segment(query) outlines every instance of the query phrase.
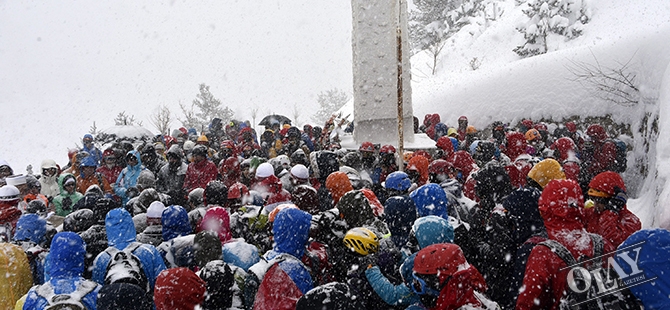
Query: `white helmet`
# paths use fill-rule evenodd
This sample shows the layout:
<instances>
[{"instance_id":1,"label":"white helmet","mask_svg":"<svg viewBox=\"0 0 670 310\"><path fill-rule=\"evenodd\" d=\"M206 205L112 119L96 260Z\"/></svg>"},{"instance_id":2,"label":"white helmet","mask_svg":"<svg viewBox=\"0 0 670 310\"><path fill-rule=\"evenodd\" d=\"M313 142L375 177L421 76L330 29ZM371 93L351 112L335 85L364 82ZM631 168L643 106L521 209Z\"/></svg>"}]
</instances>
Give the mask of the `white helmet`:
<instances>
[{"instance_id":1,"label":"white helmet","mask_svg":"<svg viewBox=\"0 0 670 310\"><path fill-rule=\"evenodd\" d=\"M19 199L20 191L15 186L11 185L6 185L1 187L0 188L0 201L12 201L17 200Z\"/></svg>"},{"instance_id":2,"label":"white helmet","mask_svg":"<svg viewBox=\"0 0 670 310\"><path fill-rule=\"evenodd\" d=\"M296 164L290 171L291 175L295 178L303 180L307 180L309 177L309 172L307 168L303 165L301 164Z\"/></svg>"},{"instance_id":3,"label":"white helmet","mask_svg":"<svg viewBox=\"0 0 670 310\"><path fill-rule=\"evenodd\" d=\"M265 178L274 175L274 170L273 166L269 163L263 163L258 166L256 170L255 175L257 178Z\"/></svg>"}]
</instances>

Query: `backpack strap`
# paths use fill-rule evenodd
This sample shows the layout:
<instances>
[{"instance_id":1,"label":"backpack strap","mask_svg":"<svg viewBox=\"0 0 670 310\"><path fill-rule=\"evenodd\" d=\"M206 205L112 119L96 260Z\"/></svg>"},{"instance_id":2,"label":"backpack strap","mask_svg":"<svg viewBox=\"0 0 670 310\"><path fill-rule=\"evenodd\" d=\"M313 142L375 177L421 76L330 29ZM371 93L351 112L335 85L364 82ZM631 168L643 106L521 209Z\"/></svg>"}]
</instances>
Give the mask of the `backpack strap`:
<instances>
[{"instance_id":1,"label":"backpack strap","mask_svg":"<svg viewBox=\"0 0 670 310\"><path fill-rule=\"evenodd\" d=\"M563 246L562 244L557 241L550 239L548 239L538 244L543 245L547 247L554 253L562 259L568 266L572 266L578 263L568 249Z\"/></svg>"},{"instance_id":2,"label":"backpack strap","mask_svg":"<svg viewBox=\"0 0 670 310\"><path fill-rule=\"evenodd\" d=\"M601 235L588 233L591 238L593 245L593 257L599 257L603 255L604 253L604 243L603 238Z\"/></svg>"},{"instance_id":3,"label":"backpack strap","mask_svg":"<svg viewBox=\"0 0 670 310\"><path fill-rule=\"evenodd\" d=\"M68 295L74 300L80 303L83 303L83 298L88 294L92 292L97 288L98 284L95 282L83 279L78 282L76 287L74 291L70 293L64 294L55 294L54 288L50 281L48 281L42 285L38 286L35 290L37 295L43 298L47 301L48 305L52 305L57 302L54 297L61 295Z\"/></svg>"}]
</instances>

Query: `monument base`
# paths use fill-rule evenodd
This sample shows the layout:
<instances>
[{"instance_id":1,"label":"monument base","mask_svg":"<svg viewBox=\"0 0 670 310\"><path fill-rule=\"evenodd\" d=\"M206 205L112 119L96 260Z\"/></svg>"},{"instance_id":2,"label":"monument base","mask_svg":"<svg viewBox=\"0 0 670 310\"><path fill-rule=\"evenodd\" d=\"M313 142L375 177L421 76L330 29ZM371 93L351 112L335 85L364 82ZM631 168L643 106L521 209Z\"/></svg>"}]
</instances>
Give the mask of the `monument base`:
<instances>
[{"instance_id":1,"label":"monument base","mask_svg":"<svg viewBox=\"0 0 670 310\"><path fill-rule=\"evenodd\" d=\"M398 120L394 118L392 119L380 119L359 121L355 121L354 138L359 144L367 141L369 142L383 144L390 144L397 147L398 141ZM404 120L404 141L409 142L413 142L414 139L413 118L407 116Z\"/></svg>"}]
</instances>

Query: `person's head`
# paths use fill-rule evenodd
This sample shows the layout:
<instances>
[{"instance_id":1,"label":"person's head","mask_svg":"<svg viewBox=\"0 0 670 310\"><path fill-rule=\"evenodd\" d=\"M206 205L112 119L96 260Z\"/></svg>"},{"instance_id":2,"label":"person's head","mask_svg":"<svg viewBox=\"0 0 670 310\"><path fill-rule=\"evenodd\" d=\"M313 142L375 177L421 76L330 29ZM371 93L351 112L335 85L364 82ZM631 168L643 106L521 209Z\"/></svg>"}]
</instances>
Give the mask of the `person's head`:
<instances>
[{"instance_id":1,"label":"person's head","mask_svg":"<svg viewBox=\"0 0 670 310\"><path fill-rule=\"evenodd\" d=\"M51 242L49 259L51 268L51 278L56 280L60 279L75 278L81 276L84 271L85 266L84 262L86 255L86 245L80 236L73 232L58 232L53 238Z\"/></svg>"},{"instance_id":2,"label":"person's head","mask_svg":"<svg viewBox=\"0 0 670 310\"><path fill-rule=\"evenodd\" d=\"M69 194L71 194L75 192L76 188L76 180L74 176L70 175L66 175L63 179L63 183L62 181L63 186L63 190L64 190Z\"/></svg>"},{"instance_id":3,"label":"person's head","mask_svg":"<svg viewBox=\"0 0 670 310\"><path fill-rule=\"evenodd\" d=\"M97 166L96 159L92 156L88 156L81 160L80 166L81 172L84 178L90 177L91 176L95 173Z\"/></svg>"},{"instance_id":4,"label":"person's head","mask_svg":"<svg viewBox=\"0 0 670 310\"><path fill-rule=\"evenodd\" d=\"M41 165L42 171L41 175L44 177L52 177L58 174L58 166L54 160L50 159L46 159L42 161Z\"/></svg>"},{"instance_id":5,"label":"person's head","mask_svg":"<svg viewBox=\"0 0 670 310\"><path fill-rule=\"evenodd\" d=\"M466 129L468 125L468 120L466 116L460 116L458 120L458 125L460 129Z\"/></svg>"},{"instance_id":6,"label":"person's head","mask_svg":"<svg viewBox=\"0 0 670 310\"><path fill-rule=\"evenodd\" d=\"M473 296L473 290L485 291L486 285L484 279L476 269L468 264L462 251L458 245L449 243L440 243L426 246L418 252L415 259L412 275L411 288L420 298L423 305L429 308L433 308L437 306L446 307L448 304L457 308L470 301Z\"/></svg>"},{"instance_id":7,"label":"person's head","mask_svg":"<svg viewBox=\"0 0 670 310\"><path fill-rule=\"evenodd\" d=\"M611 199L619 192L626 192L626 188L623 179L618 173L611 171L605 171L595 176L589 183L589 189L587 193L589 199L593 201L595 210L599 213L605 210L606 206L609 204Z\"/></svg>"},{"instance_id":8,"label":"person's head","mask_svg":"<svg viewBox=\"0 0 670 310\"><path fill-rule=\"evenodd\" d=\"M198 188L191 190L188 195L188 203L190 207L190 209L194 209L203 205L203 203L204 189L200 188Z\"/></svg>"},{"instance_id":9,"label":"person's head","mask_svg":"<svg viewBox=\"0 0 670 310\"><path fill-rule=\"evenodd\" d=\"M13 171L11 167L5 162L0 160L0 178L5 178L13 174Z\"/></svg>"},{"instance_id":10,"label":"person's head","mask_svg":"<svg viewBox=\"0 0 670 310\"><path fill-rule=\"evenodd\" d=\"M231 140L224 140L221 142L221 146L219 151L219 155L222 159L226 159L233 156L234 154L235 149L235 145L233 141Z\"/></svg>"},{"instance_id":11,"label":"person's head","mask_svg":"<svg viewBox=\"0 0 670 310\"><path fill-rule=\"evenodd\" d=\"M297 164L291 168L290 173L291 182L294 186L302 184L308 184L309 180L309 173L308 168L301 164Z\"/></svg>"},{"instance_id":12,"label":"person's head","mask_svg":"<svg viewBox=\"0 0 670 310\"><path fill-rule=\"evenodd\" d=\"M190 269L181 267L182 268L174 268L163 270L156 279L155 284L154 298L156 310L193 309L201 305L205 299L206 291L206 283L201 279Z\"/></svg>"},{"instance_id":13,"label":"person's head","mask_svg":"<svg viewBox=\"0 0 670 310\"><path fill-rule=\"evenodd\" d=\"M535 165L529 172L527 177L529 181L526 183L539 189L543 189L551 180L558 179L565 179L566 177L564 172L560 164L554 159L544 159Z\"/></svg>"},{"instance_id":14,"label":"person's head","mask_svg":"<svg viewBox=\"0 0 670 310\"><path fill-rule=\"evenodd\" d=\"M130 151L126 154L125 159L128 166L133 167L137 166L139 162L139 156L137 151Z\"/></svg>"},{"instance_id":15,"label":"person's head","mask_svg":"<svg viewBox=\"0 0 670 310\"><path fill-rule=\"evenodd\" d=\"M207 147L203 145L196 145L193 149L191 153L193 157L193 162L197 163L201 162L207 159Z\"/></svg>"},{"instance_id":16,"label":"person's head","mask_svg":"<svg viewBox=\"0 0 670 310\"><path fill-rule=\"evenodd\" d=\"M362 256L366 256L370 254L376 253L379 249L379 245L380 245L378 236L374 232L367 228L363 227L355 227L346 232L343 239L343 242L346 248Z\"/></svg>"},{"instance_id":17,"label":"person's head","mask_svg":"<svg viewBox=\"0 0 670 310\"><path fill-rule=\"evenodd\" d=\"M19 175L11 176L6 178L5 180L7 185L12 185L19 189L21 196L25 196L28 192L28 187L26 183L27 183L26 176L25 176L21 174Z\"/></svg>"},{"instance_id":18,"label":"person's head","mask_svg":"<svg viewBox=\"0 0 670 310\"><path fill-rule=\"evenodd\" d=\"M429 179L431 183L435 183L439 184L448 180L455 178L454 169L452 164L443 159L437 159L432 161L428 167Z\"/></svg>"},{"instance_id":19,"label":"person's head","mask_svg":"<svg viewBox=\"0 0 670 310\"><path fill-rule=\"evenodd\" d=\"M93 145L93 137L91 134L87 134L83 136L82 142L85 147L90 149Z\"/></svg>"},{"instance_id":20,"label":"person's head","mask_svg":"<svg viewBox=\"0 0 670 310\"><path fill-rule=\"evenodd\" d=\"M398 171L397 171L388 175L383 185L389 193L396 195L401 195L405 194L410 187L411 187L412 181L407 173Z\"/></svg>"}]
</instances>

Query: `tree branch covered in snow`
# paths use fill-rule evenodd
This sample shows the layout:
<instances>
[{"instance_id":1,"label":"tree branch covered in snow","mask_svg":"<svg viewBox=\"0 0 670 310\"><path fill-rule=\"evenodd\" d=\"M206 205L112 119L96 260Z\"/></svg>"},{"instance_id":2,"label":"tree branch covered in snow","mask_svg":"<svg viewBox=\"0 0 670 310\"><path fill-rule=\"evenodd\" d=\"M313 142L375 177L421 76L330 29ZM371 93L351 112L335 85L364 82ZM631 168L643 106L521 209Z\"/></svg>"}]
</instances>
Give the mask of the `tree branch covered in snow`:
<instances>
[{"instance_id":1,"label":"tree branch covered in snow","mask_svg":"<svg viewBox=\"0 0 670 310\"><path fill-rule=\"evenodd\" d=\"M527 3L528 8L522 11L529 18L516 29L523 34L527 42L513 50L522 57L528 57L546 53L551 49L548 45L551 34L558 35L561 40L572 39L581 35L585 24L588 23L591 17L591 13L586 0L528 0Z\"/></svg>"},{"instance_id":2,"label":"tree branch covered in snow","mask_svg":"<svg viewBox=\"0 0 670 310\"><path fill-rule=\"evenodd\" d=\"M179 119L183 126L187 128L195 128L199 131L204 130L212 120L214 118L219 117L225 124L233 118L234 114L232 110L226 106L223 105L221 101L213 96L209 89L209 86L203 83L199 87L200 92L193 101L189 108L180 103L180 107L184 115L184 119Z\"/></svg>"},{"instance_id":3,"label":"tree branch covered in snow","mask_svg":"<svg viewBox=\"0 0 670 310\"><path fill-rule=\"evenodd\" d=\"M598 60L594 56L595 64L571 61L572 66L568 66L568 70L575 76L574 80L594 87L597 91L596 96L601 99L623 106L633 106L638 104L640 95L636 80L636 74L629 71L630 60L623 64L619 63L620 66L616 68L607 68L602 66Z\"/></svg>"}]
</instances>

